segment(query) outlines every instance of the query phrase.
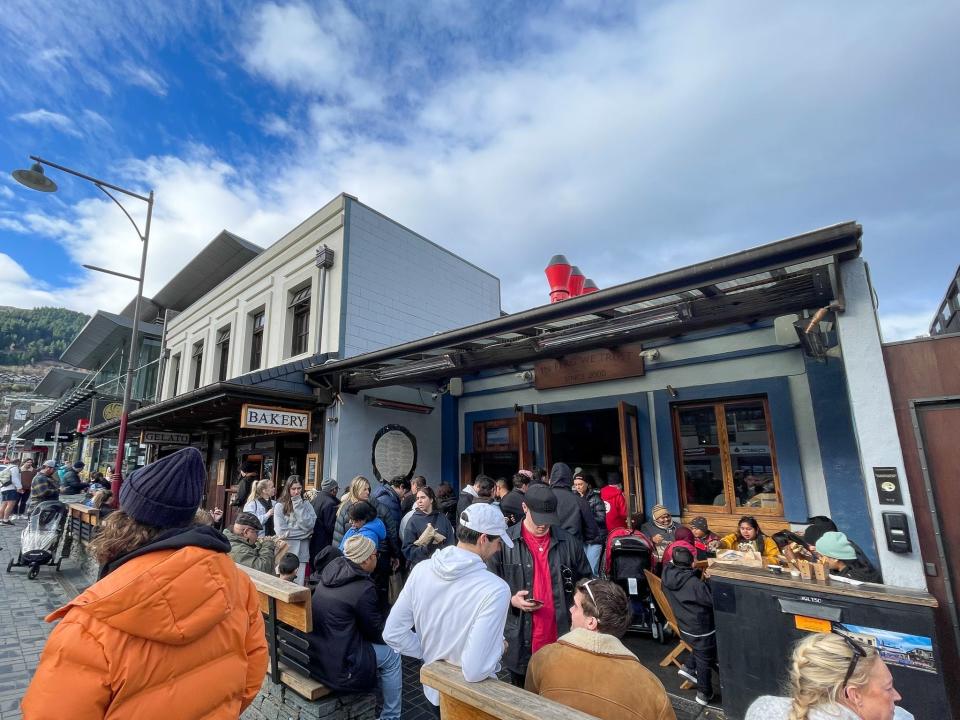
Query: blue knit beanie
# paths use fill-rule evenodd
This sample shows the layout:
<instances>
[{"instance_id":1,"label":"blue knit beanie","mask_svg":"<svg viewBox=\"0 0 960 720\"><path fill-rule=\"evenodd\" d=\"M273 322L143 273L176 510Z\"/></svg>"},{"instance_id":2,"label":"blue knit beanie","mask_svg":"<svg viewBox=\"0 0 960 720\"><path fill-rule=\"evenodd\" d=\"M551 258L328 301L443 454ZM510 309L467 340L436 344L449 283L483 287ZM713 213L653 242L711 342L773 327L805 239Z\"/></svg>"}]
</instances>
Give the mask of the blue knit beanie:
<instances>
[{"instance_id":1,"label":"blue knit beanie","mask_svg":"<svg viewBox=\"0 0 960 720\"><path fill-rule=\"evenodd\" d=\"M161 528L175 528L190 525L202 498L206 474L202 455L196 448L188 447L137 470L123 482L120 493L120 509L139 522Z\"/></svg>"}]
</instances>

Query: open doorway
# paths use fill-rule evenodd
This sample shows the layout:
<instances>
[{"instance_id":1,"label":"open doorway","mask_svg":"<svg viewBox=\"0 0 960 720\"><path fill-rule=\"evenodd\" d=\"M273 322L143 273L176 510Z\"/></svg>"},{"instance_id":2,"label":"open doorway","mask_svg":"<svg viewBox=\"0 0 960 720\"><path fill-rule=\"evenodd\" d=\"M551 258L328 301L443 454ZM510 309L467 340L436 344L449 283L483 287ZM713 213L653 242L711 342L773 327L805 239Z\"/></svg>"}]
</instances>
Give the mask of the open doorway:
<instances>
[{"instance_id":1,"label":"open doorway","mask_svg":"<svg viewBox=\"0 0 960 720\"><path fill-rule=\"evenodd\" d=\"M554 462L564 462L573 470L578 467L595 479L605 478L608 483L615 484L622 483L620 429L617 408L555 414L550 414L550 442Z\"/></svg>"}]
</instances>

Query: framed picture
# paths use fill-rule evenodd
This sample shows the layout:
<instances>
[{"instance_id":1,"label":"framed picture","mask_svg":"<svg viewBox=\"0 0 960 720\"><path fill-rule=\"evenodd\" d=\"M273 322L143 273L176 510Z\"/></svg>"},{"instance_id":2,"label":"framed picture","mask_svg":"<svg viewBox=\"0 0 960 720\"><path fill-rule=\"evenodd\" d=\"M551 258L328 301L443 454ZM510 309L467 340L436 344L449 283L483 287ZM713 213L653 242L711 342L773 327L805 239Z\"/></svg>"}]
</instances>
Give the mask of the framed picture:
<instances>
[{"instance_id":1,"label":"framed picture","mask_svg":"<svg viewBox=\"0 0 960 720\"><path fill-rule=\"evenodd\" d=\"M304 485L305 489L315 488L318 487L319 457L319 453L308 453L306 457L305 480Z\"/></svg>"}]
</instances>

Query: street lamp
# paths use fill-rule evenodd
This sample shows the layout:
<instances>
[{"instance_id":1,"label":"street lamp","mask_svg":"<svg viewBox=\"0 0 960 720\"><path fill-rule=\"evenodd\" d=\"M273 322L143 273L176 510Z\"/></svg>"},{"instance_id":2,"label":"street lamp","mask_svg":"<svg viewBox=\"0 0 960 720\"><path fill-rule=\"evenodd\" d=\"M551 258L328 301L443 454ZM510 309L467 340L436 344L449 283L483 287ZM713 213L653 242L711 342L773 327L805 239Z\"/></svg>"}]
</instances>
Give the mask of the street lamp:
<instances>
[{"instance_id":1,"label":"street lamp","mask_svg":"<svg viewBox=\"0 0 960 720\"><path fill-rule=\"evenodd\" d=\"M154 199L154 191L145 196L36 156L29 156L34 162L29 170L22 169L12 172L14 179L28 188L43 192L56 192L57 184L45 175L43 165L48 166L90 182L105 194L117 205L132 224L142 244L142 250L139 277L85 264L85 268L114 275L136 281L138 286L134 307L130 346L127 356L127 363L115 467L111 482L114 507L119 503L127 428L134 372L135 355L137 346L139 317ZM147 203L145 228L142 233L129 213L110 191L111 190Z\"/></svg>"}]
</instances>

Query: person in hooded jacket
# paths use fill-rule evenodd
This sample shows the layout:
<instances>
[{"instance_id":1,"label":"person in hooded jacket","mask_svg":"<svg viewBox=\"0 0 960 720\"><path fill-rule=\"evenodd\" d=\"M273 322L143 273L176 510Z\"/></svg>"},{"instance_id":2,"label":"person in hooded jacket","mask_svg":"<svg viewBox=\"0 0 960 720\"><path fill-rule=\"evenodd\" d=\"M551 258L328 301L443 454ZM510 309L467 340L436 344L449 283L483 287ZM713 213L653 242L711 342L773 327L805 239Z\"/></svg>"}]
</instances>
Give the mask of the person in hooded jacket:
<instances>
[{"instance_id":1,"label":"person in hooded jacket","mask_svg":"<svg viewBox=\"0 0 960 720\"><path fill-rule=\"evenodd\" d=\"M460 668L466 682L477 682L496 675L504 648L504 623L510 600L510 589L505 581L488 571L484 563L503 547L511 547L513 542L507 534L506 520L500 511L488 504L477 504L466 507L457 530L457 545L444 548L414 567L389 616L383 635L388 645L403 654L428 664L437 660L444 660ZM424 693L435 715L439 718L439 692L424 685Z\"/></svg>"},{"instance_id":2,"label":"person in hooded jacket","mask_svg":"<svg viewBox=\"0 0 960 720\"><path fill-rule=\"evenodd\" d=\"M575 493L586 500L591 510L598 529L597 539L590 543L585 542L584 549L594 575L598 574L600 560L603 554L607 536L606 511L604 502L596 487L594 479L588 474L581 472L574 475L573 486Z\"/></svg>"},{"instance_id":3,"label":"person in hooded jacket","mask_svg":"<svg viewBox=\"0 0 960 720\"><path fill-rule=\"evenodd\" d=\"M665 563L662 572L662 588L675 615L682 639L690 645L693 651L678 672L681 677L697 684L696 703L706 706L713 697L712 680L712 670L717 664L717 650L715 625L711 590L698 571L692 568L694 553L684 546L676 545L673 550L671 563Z\"/></svg>"},{"instance_id":4,"label":"person in hooded jacket","mask_svg":"<svg viewBox=\"0 0 960 720\"><path fill-rule=\"evenodd\" d=\"M66 715L86 720L136 717L140 720L164 720L171 717L235 720L258 694L269 660L256 587L228 556L230 545L214 527L192 525L204 488L206 472L202 455L194 448L187 448L133 472L122 485L119 510L109 515L90 549L102 566L97 582L63 607L48 615L47 621L61 620L49 637L21 707L24 718L31 720L59 720Z\"/></svg>"},{"instance_id":5,"label":"person in hooded jacket","mask_svg":"<svg viewBox=\"0 0 960 720\"><path fill-rule=\"evenodd\" d=\"M436 506L436 497L433 489L428 486L423 486L417 492L415 508L405 528L402 550L409 569L418 563L431 557L437 550L455 544L454 530L445 516ZM439 542L423 537L429 525L432 529L444 537ZM418 543L421 540L430 540Z\"/></svg>"},{"instance_id":6,"label":"person in hooded jacket","mask_svg":"<svg viewBox=\"0 0 960 720\"><path fill-rule=\"evenodd\" d=\"M386 618L380 609L376 589L370 575L377 563L376 545L366 536L355 535L345 543L343 556L330 560L322 572L312 598L313 631L306 636L310 645L310 674L333 691L351 693L370 691L379 685L384 701L380 720L399 720L401 713L402 677L400 655L383 642L383 631Z\"/></svg>"},{"instance_id":7,"label":"person in hooded jacket","mask_svg":"<svg viewBox=\"0 0 960 720\"><path fill-rule=\"evenodd\" d=\"M403 497L410 488L410 482L401 476L396 476L388 482L382 482L371 491L370 500L375 506L381 506L388 511L382 515L387 531L387 543L392 569L397 569L401 555L399 528L402 517L401 510L401 502Z\"/></svg>"},{"instance_id":8,"label":"person in hooded jacket","mask_svg":"<svg viewBox=\"0 0 960 720\"><path fill-rule=\"evenodd\" d=\"M588 501L572 491L573 475L571 469L564 463L560 462L553 465L550 476L550 486L555 492L557 499L557 513L560 519L560 525L567 533L586 545L598 543L601 532Z\"/></svg>"}]
</instances>

